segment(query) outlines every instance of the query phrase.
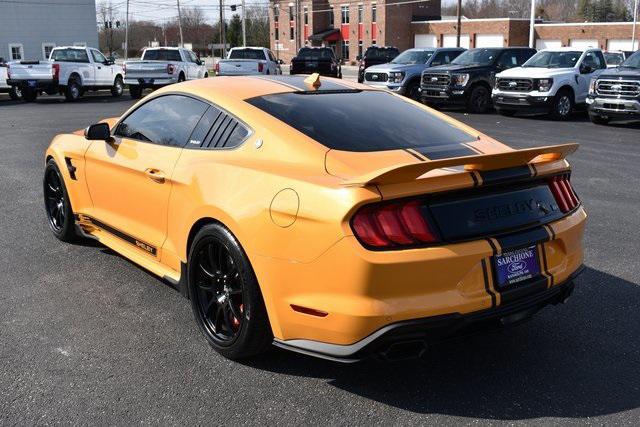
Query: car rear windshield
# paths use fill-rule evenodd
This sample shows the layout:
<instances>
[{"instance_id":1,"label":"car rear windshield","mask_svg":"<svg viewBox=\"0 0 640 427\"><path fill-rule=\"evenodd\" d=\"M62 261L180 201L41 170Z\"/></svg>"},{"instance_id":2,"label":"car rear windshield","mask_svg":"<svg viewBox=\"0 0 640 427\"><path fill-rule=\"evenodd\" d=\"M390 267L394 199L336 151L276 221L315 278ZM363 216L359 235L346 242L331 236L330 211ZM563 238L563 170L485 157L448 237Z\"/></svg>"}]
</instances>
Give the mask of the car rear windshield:
<instances>
[{"instance_id":1,"label":"car rear windshield","mask_svg":"<svg viewBox=\"0 0 640 427\"><path fill-rule=\"evenodd\" d=\"M56 49L52 51L51 56L51 60L58 62L73 62L88 63L89 59L87 53L85 49L75 49L70 48L66 49Z\"/></svg>"},{"instance_id":2,"label":"car rear windshield","mask_svg":"<svg viewBox=\"0 0 640 427\"><path fill-rule=\"evenodd\" d=\"M389 93L378 91L319 92L295 92L262 96L246 100L252 105L275 117L329 148L340 150L362 152L414 148L422 152L444 153L453 150L463 143L473 141L474 137L424 109Z\"/></svg>"},{"instance_id":3,"label":"car rear windshield","mask_svg":"<svg viewBox=\"0 0 640 427\"><path fill-rule=\"evenodd\" d=\"M408 65L421 64L425 64L433 54L434 50L410 49L405 51L401 54L391 61L391 63L396 64L404 64Z\"/></svg>"},{"instance_id":4,"label":"car rear windshield","mask_svg":"<svg viewBox=\"0 0 640 427\"><path fill-rule=\"evenodd\" d=\"M240 59L261 60L265 60L265 55L263 51L258 49L233 49L229 55L229 59Z\"/></svg>"},{"instance_id":5,"label":"car rear windshield","mask_svg":"<svg viewBox=\"0 0 640 427\"><path fill-rule=\"evenodd\" d=\"M541 51L532 56L527 62L523 63L523 67L548 68L573 68L583 53L579 51Z\"/></svg>"},{"instance_id":6,"label":"car rear windshield","mask_svg":"<svg viewBox=\"0 0 640 427\"><path fill-rule=\"evenodd\" d=\"M332 59L332 50L328 48L326 49L308 49L302 48L299 52L297 56L300 59L307 60L328 59Z\"/></svg>"},{"instance_id":7,"label":"car rear windshield","mask_svg":"<svg viewBox=\"0 0 640 427\"><path fill-rule=\"evenodd\" d=\"M143 56L142 60L147 60L168 61L175 61L180 62L181 60L180 52L176 49L154 49L152 50L146 50Z\"/></svg>"},{"instance_id":8,"label":"car rear windshield","mask_svg":"<svg viewBox=\"0 0 640 427\"><path fill-rule=\"evenodd\" d=\"M369 48L365 53L365 58L369 60L383 60L388 62L395 58L395 57L399 55L399 50L396 48Z\"/></svg>"},{"instance_id":9,"label":"car rear windshield","mask_svg":"<svg viewBox=\"0 0 640 427\"><path fill-rule=\"evenodd\" d=\"M604 54L605 60L607 65L617 65L621 64L624 60L624 57L622 53L618 53L606 52Z\"/></svg>"}]
</instances>

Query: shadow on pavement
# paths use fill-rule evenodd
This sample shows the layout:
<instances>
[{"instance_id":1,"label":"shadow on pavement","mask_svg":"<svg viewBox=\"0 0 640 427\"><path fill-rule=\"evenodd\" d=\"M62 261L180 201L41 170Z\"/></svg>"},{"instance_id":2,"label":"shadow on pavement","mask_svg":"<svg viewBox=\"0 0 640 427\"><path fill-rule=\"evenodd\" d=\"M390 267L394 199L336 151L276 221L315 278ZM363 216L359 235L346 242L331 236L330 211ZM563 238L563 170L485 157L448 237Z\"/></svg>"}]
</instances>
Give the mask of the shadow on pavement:
<instances>
[{"instance_id":1,"label":"shadow on pavement","mask_svg":"<svg viewBox=\"0 0 640 427\"><path fill-rule=\"evenodd\" d=\"M247 364L256 368L290 375L323 378L335 387L360 396L408 411L497 420L517 420L545 417L584 418L616 413L639 408L640 401L640 285L588 267L577 281L576 292L566 305L553 306L543 309L532 322L498 333L474 337L462 342L444 344L433 348L425 358L419 361L388 363L367 362L354 365L342 365L277 350Z\"/></svg>"}]
</instances>

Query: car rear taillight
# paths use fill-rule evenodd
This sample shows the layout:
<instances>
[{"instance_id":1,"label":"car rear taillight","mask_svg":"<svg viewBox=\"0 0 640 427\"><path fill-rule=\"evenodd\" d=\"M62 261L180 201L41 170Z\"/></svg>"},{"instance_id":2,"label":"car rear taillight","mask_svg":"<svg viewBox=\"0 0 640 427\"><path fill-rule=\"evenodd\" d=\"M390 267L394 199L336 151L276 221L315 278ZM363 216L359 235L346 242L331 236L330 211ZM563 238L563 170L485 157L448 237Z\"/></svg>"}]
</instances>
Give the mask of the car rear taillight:
<instances>
[{"instance_id":1,"label":"car rear taillight","mask_svg":"<svg viewBox=\"0 0 640 427\"><path fill-rule=\"evenodd\" d=\"M264 68L264 64L260 62L258 64L258 72L262 73Z\"/></svg>"},{"instance_id":2,"label":"car rear taillight","mask_svg":"<svg viewBox=\"0 0 640 427\"><path fill-rule=\"evenodd\" d=\"M10 69L11 68L9 64L7 64L7 79L10 79L11 78L11 74Z\"/></svg>"},{"instance_id":3,"label":"car rear taillight","mask_svg":"<svg viewBox=\"0 0 640 427\"><path fill-rule=\"evenodd\" d=\"M175 66L172 64L168 64L167 67L167 74L171 75L173 74L175 70Z\"/></svg>"},{"instance_id":4,"label":"car rear taillight","mask_svg":"<svg viewBox=\"0 0 640 427\"><path fill-rule=\"evenodd\" d=\"M53 64L52 67L52 76L54 81L55 81L59 80L60 70L60 64Z\"/></svg>"},{"instance_id":5,"label":"car rear taillight","mask_svg":"<svg viewBox=\"0 0 640 427\"><path fill-rule=\"evenodd\" d=\"M383 249L390 249L406 247L438 242L440 240L423 215L420 202L416 201L366 206L358 211L354 216L351 222L352 229L357 238L367 246Z\"/></svg>"},{"instance_id":6,"label":"car rear taillight","mask_svg":"<svg viewBox=\"0 0 640 427\"><path fill-rule=\"evenodd\" d=\"M570 174L563 174L552 177L548 182L548 184L557 203L561 211L565 213L570 211L579 205L579 199L573 189L570 182Z\"/></svg>"},{"instance_id":7,"label":"car rear taillight","mask_svg":"<svg viewBox=\"0 0 640 427\"><path fill-rule=\"evenodd\" d=\"M220 71L220 67L219 63L217 63L214 65L214 69L215 73L219 73Z\"/></svg>"},{"instance_id":8,"label":"car rear taillight","mask_svg":"<svg viewBox=\"0 0 640 427\"><path fill-rule=\"evenodd\" d=\"M122 65L123 73L126 74L126 70L127 66L126 68L126 63Z\"/></svg>"}]
</instances>

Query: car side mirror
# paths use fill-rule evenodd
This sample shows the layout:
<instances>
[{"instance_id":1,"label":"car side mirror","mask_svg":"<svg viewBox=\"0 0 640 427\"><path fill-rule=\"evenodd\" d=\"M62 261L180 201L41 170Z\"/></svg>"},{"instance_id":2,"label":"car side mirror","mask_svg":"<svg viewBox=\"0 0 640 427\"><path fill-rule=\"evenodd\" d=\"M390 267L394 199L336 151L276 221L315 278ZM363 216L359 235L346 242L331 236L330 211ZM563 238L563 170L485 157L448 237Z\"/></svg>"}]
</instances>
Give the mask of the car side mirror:
<instances>
[{"instance_id":1,"label":"car side mirror","mask_svg":"<svg viewBox=\"0 0 640 427\"><path fill-rule=\"evenodd\" d=\"M360 61L362 60L362 56L361 55L357 55L359 56L356 56L356 61Z\"/></svg>"},{"instance_id":2,"label":"car side mirror","mask_svg":"<svg viewBox=\"0 0 640 427\"><path fill-rule=\"evenodd\" d=\"M87 140L96 140L107 141L111 139L110 129L108 123L98 123L89 126L84 130L84 135Z\"/></svg>"},{"instance_id":3,"label":"car side mirror","mask_svg":"<svg viewBox=\"0 0 640 427\"><path fill-rule=\"evenodd\" d=\"M277 62L279 65L283 65L284 63L285 62L281 59L278 59Z\"/></svg>"},{"instance_id":4,"label":"car side mirror","mask_svg":"<svg viewBox=\"0 0 640 427\"><path fill-rule=\"evenodd\" d=\"M196 61L197 66L198 65L203 65L203 61L199 59Z\"/></svg>"},{"instance_id":5,"label":"car side mirror","mask_svg":"<svg viewBox=\"0 0 640 427\"><path fill-rule=\"evenodd\" d=\"M580 73L583 74L588 74L592 72L593 70L591 66L587 64L582 64L580 67Z\"/></svg>"}]
</instances>

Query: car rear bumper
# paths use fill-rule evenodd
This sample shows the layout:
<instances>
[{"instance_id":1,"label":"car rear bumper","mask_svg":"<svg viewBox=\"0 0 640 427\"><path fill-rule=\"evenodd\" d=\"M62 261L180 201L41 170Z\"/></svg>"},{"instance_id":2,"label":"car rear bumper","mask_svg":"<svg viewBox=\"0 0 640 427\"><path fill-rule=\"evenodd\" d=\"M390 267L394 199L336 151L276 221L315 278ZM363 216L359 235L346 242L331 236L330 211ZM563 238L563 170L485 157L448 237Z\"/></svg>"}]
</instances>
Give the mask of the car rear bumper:
<instances>
[{"instance_id":1,"label":"car rear bumper","mask_svg":"<svg viewBox=\"0 0 640 427\"><path fill-rule=\"evenodd\" d=\"M554 98L551 96L535 96L524 93L503 93L501 92L492 94L492 100L495 107L508 110L536 113L545 113L550 110Z\"/></svg>"},{"instance_id":2,"label":"car rear bumper","mask_svg":"<svg viewBox=\"0 0 640 427\"><path fill-rule=\"evenodd\" d=\"M139 78L125 77L124 82L125 85L129 85L140 86L144 88L157 88L172 84L177 83L178 78L177 76L173 78Z\"/></svg>"},{"instance_id":3,"label":"car rear bumper","mask_svg":"<svg viewBox=\"0 0 640 427\"><path fill-rule=\"evenodd\" d=\"M58 86L58 81L51 79L24 79L8 79L6 83L10 86L17 86L24 90L24 89L47 90L56 89Z\"/></svg>"},{"instance_id":4,"label":"car rear bumper","mask_svg":"<svg viewBox=\"0 0 640 427\"><path fill-rule=\"evenodd\" d=\"M640 101L636 99L608 98L593 98L586 98L590 114L595 114L606 117L627 118L640 118Z\"/></svg>"}]
</instances>

